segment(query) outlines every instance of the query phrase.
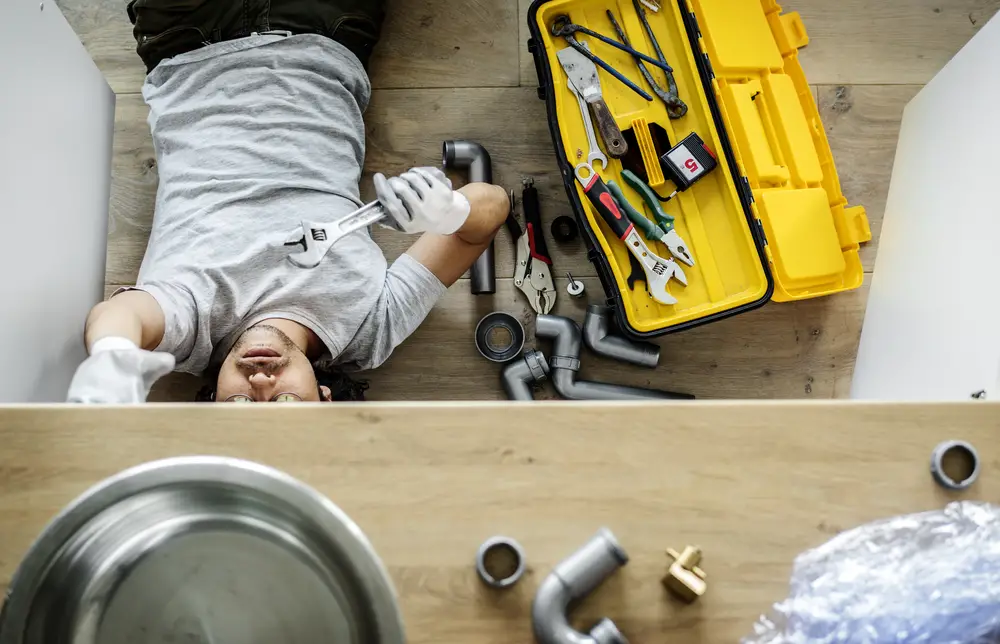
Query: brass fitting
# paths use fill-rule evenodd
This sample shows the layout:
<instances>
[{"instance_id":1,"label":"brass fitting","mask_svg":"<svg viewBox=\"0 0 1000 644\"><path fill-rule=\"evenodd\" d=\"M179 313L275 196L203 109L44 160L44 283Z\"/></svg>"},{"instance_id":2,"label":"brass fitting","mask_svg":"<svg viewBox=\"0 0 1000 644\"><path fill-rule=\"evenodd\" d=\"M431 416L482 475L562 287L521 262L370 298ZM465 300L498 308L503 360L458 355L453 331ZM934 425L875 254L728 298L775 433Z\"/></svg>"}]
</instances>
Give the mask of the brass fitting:
<instances>
[{"instance_id":1,"label":"brass fitting","mask_svg":"<svg viewBox=\"0 0 1000 644\"><path fill-rule=\"evenodd\" d=\"M687 545L681 553L668 548L666 552L674 560L662 581L663 585L670 591L684 601L692 603L704 594L707 588L706 574L699 566L703 555L700 547Z\"/></svg>"}]
</instances>

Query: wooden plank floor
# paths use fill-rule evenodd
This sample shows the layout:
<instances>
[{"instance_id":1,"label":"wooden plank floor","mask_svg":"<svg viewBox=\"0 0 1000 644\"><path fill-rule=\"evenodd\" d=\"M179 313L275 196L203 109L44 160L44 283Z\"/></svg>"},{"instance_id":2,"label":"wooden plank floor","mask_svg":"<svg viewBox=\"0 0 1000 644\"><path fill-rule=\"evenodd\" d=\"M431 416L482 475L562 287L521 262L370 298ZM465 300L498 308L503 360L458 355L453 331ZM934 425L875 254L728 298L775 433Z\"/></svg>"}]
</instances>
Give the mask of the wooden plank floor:
<instances>
[{"instance_id":1,"label":"wooden plank floor","mask_svg":"<svg viewBox=\"0 0 1000 644\"><path fill-rule=\"evenodd\" d=\"M513 188L525 174L537 177L545 220L570 213L551 146L543 105L535 96L535 70L524 45L528 35L524 17L531 0L390 0L390 17L372 66L373 98L367 116L368 154L363 191L371 195L370 176L375 170L390 173L438 160L441 140L466 137L481 141L494 155L496 181ZM1000 8L1000 0L904 0L888 3L873 0L788 0L784 10L801 12L812 41L800 56L816 95L847 199L866 206L875 239L862 250L866 272L873 270L901 112L908 99ZM646 371L586 356L583 366L586 377L690 392L702 397L830 398L847 396L870 279L861 290L835 297L793 304L771 304L755 312L663 339L662 367ZM157 174L140 91L143 75L122 0L59 0L61 8L118 95L107 279L109 286L134 283L152 220ZM455 285L417 333L379 371L370 374L372 400L488 399L501 397L496 368L478 357L471 338L476 321L489 310L508 310L530 323L531 313L509 279L501 279L495 298L473 298L465 280ZM601 288L581 246L551 245L559 276L571 270L595 296ZM188 400L199 383L193 378L172 375L154 389L154 400ZM497 275L512 275L512 246L503 231L497 242ZM402 252L410 240L381 230L377 236L390 260ZM583 305L566 297L559 279L560 296L556 312L582 319Z\"/></svg>"}]
</instances>

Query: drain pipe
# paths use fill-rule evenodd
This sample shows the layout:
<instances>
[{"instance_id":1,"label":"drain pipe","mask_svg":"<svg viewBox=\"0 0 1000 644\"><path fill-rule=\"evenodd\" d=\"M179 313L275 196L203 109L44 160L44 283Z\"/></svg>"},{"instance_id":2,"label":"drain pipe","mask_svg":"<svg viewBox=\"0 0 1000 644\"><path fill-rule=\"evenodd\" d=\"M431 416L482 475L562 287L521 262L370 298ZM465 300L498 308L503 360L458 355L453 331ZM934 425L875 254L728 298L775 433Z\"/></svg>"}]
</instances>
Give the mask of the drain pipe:
<instances>
[{"instance_id":1,"label":"drain pipe","mask_svg":"<svg viewBox=\"0 0 1000 644\"><path fill-rule=\"evenodd\" d=\"M694 399L693 395L640 388L615 384L577 380L576 376L580 366L581 330L577 323L568 318L550 315L537 315L536 320L536 337L553 339L553 346L549 359L550 373L553 385L561 397L571 400L636 400L665 399Z\"/></svg>"},{"instance_id":2,"label":"drain pipe","mask_svg":"<svg viewBox=\"0 0 1000 644\"><path fill-rule=\"evenodd\" d=\"M443 142L443 164L446 169L466 170L469 182L477 182L492 183L492 162L488 151L481 145L475 142L464 140L451 140ZM496 289L494 254L494 245L492 241L482 255L476 260L471 269L471 287L473 295L494 294Z\"/></svg>"},{"instance_id":3,"label":"drain pipe","mask_svg":"<svg viewBox=\"0 0 1000 644\"><path fill-rule=\"evenodd\" d=\"M628 562L628 556L608 529L603 528L580 549L562 562L543 580L537 591L532 607L532 618L534 635L538 644L629 644L611 619L604 618L593 627L588 634L577 631L569 623L567 613L570 604L587 596L616 571Z\"/></svg>"},{"instance_id":4,"label":"drain pipe","mask_svg":"<svg viewBox=\"0 0 1000 644\"><path fill-rule=\"evenodd\" d=\"M545 380L549 373L549 366L544 356L540 351L528 350L520 358L509 364L502 370L501 379L505 392L510 400L521 401L530 401L534 400L532 389L532 385Z\"/></svg>"},{"instance_id":5,"label":"drain pipe","mask_svg":"<svg viewBox=\"0 0 1000 644\"><path fill-rule=\"evenodd\" d=\"M646 342L634 342L618 335L613 335L610 330L610 319L611 311L610 307L598 305L590 305L587 310L583 325L583 339L587 347L596 354L613 359L648 368L657 368L660 350L657 345Z\"/></svg>"}]
</instances>

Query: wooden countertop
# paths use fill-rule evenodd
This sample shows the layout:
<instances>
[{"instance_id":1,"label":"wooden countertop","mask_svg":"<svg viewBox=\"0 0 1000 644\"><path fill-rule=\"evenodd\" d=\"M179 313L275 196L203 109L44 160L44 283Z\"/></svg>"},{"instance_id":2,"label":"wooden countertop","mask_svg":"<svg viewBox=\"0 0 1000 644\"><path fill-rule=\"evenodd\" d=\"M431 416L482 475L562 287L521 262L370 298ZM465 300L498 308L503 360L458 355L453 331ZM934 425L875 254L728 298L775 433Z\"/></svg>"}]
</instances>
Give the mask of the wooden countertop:
<instances>
[{"instance_id":1,"label":"wooden countertop","mask_svg":"<svg viewBox=\"0 0 1000 644\"><path fill-rule=\"evenodd\" d=\"M695 403L666 405L556 404L515 405L456 404L257 407L177 405L134 408L0 407L0 570L7 581L33 539L58 510L100 479L141 462L177 455L214 454L247 458L285 470L329 496L363 528L390 569L398 591L411 643L499 644L531 641L529 614L534 590L552 566L584 543L602 525L612 529L632 558L573 614L583 626L602 616L613 618L633 644L735 641L749 633L756 616L785 595L793 557L840 531L880 517L937 508L954 499L996 499L1000 493L1000 404L907 405L827 403ZM511 535L525 546L529 567L525 578L508 592L490 592L479 583L472 564L478 544L493 534ZM946 439L966 439L978 448L984 466L979 481L965 493L949 493L934 485L927 468L933 446ZM689 607L670 598L658 581L667 569L666 547L703 546L710 590L701 601Z\"/></svg>"}]
</instances>

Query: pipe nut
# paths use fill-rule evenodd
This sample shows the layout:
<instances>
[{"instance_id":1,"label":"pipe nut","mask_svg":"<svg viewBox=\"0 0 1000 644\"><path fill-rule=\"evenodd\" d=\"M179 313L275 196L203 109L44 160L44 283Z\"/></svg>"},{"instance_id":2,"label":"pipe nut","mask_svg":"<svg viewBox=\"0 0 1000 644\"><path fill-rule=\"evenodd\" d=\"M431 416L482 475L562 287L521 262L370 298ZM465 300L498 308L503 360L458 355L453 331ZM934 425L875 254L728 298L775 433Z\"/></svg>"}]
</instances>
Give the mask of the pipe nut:
<instances>
[{"instance_id":1,"label":"pipe nut","mask_svg":"<svg viewBox=\"0 0 1000 644\"><path fill-rule=\"evenodd\" d=\"M523 575L525 571L525 554L523 549L517 541L511 538L503 536L495 536L490 538L481 545L477 553L476 562L477 573L483 582L491 587L500 589L509 587L516 583Z\"/></svg>"},{"instance_id":2,"label":"pipe nut","mask_svg":"<svg viewBox=\"0 0 1000 644\"><path fill-rule=\"evenodd\" d=\"M535 382L539 382L543 381L548 377L549 371L549 365L541 351L529 350L525 352L523 357L532 377Z\"/></svg>"},{"instance_id":3,"label":"pipe nut","mask_svg":"<svg viewBox=\"0 0 1000 644\"><path fill-rule=\"evenodd\" d=\"M976 450L971 444L965 441L952 440L943 442L936 446L931 457L931 473L937 483L948 490L963 490L971 486L977 480L980 470L980 459Z\"/></svg>"},{"instance_id":4,"label":"pipe nut","mask_svg":"<svg viewBox=\"0 0 1000 644\"><path fill-rule=\"evenodd\" d=\"M550 366L554 369L566 369L575 372L580 370L580 359L564 356L553 356L550 360Z\"/></svg>"}]
</instances>

